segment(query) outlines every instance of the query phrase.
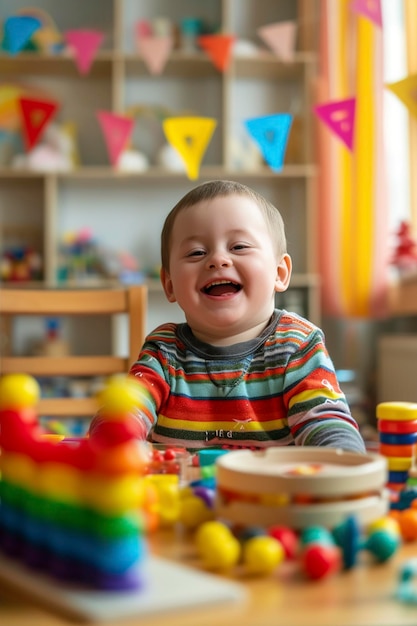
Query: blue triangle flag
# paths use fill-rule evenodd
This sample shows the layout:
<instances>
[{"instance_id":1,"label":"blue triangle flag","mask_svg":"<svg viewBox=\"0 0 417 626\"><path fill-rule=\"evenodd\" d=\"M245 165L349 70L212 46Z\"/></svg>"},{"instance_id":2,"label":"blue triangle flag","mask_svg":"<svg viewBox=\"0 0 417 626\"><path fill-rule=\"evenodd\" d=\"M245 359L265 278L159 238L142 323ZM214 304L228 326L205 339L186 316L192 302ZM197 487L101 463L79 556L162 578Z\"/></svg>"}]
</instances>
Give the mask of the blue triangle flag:
<instances>
[{"instance_id":1,"label":"blue triangle flag","mask_svg":"<svg viewBox=\"0 0 417 626\"><path fill-rule=\"evenodd\" d=\"M288 113L278 113L280 114L269 115L250 119L245 121L246 127L253 139L257 142L268 165L275 171L279 171L282 169L293 116Z\"/></svg>"},{"instance_id":2,"label":"blue triangle flag","mask_svg":"<svg viewBox=\"0 0 417 626\"><path fill-rule=\"evenodd\" d=\"M4 25L4 33L3 48L11 54L15 54L24 48L32 36L42 25L41 21L35 17L27 15L21 16L12 16L6 19Z\"/></svg>"}]
</instances>

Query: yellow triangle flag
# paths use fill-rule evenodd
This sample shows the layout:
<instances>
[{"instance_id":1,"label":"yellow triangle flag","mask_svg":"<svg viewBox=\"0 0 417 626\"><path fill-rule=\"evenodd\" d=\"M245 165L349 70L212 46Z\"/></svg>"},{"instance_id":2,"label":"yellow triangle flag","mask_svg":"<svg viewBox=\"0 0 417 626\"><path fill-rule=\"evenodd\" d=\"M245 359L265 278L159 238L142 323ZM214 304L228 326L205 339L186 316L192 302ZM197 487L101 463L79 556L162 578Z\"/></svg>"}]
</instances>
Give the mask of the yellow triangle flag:
<instances>
[{"instance_id":1,"label":"yellow triangle flag","mask_svg":"<svg viewBox=\"0 0 417 626\"><path fill-rule=\"evenodd\" d=\"M411 114L417 117L417 74L413 74L397 82L388 84L385 86L396 95L408 109Z\"/></svg>"},{"instance_id":2,"label":"yellow triangle flag","mask_svg":"<svg viewBox=\"0 0 417 626\"><path fill-rule=\"evenodd\" d=\"M217 123L213 118L193 117L168 117L163 122L163 129L167 140L183 159L188 177L192 180L198 179L199 174L200 165Z\"/></svg>"}]
</instances>

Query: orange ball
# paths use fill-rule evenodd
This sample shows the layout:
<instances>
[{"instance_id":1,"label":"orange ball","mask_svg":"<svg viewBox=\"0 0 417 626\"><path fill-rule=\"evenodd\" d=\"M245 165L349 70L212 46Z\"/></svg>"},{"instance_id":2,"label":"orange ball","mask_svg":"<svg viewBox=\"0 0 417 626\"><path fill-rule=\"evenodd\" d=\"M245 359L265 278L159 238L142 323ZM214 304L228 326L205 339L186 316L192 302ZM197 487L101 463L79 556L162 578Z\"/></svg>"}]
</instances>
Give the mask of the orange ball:
<instances>
[{"instance_id":1,"label":"orange ball","mask_svg":"<svg viewBox=\"0 0 417 626\"><path fill-rule=\"evenodd\" d=\"M403 511L399 516L398 520L400 527L402 537L404 541L413 541L417 539L417 509L412 508Z\"/></svg>"}]
</instances>

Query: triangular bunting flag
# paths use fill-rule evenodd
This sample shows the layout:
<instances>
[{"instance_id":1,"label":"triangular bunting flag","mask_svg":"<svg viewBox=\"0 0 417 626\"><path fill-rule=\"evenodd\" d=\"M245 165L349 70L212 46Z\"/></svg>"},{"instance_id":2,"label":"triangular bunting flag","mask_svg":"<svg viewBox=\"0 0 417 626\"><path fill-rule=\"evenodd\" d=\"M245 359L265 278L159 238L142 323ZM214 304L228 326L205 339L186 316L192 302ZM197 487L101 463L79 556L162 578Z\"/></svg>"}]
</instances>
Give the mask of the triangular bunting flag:
<instances>
[{"instance_id":1,"label":"triangular bunting flag","mask_svg":"<svg viewBox=\"0 0 417 626\"><path fill-rule=\"evenodd\" d=\"M7 84L0 85L0 129L11 131L15 131L20 127L21 115L19 103L19 99L24 93L24 89L15 85L5 83Z\"/></svg>"},{"instance_id":2,"label":"triangular bunting flag","mask_svg":"<svg viewBox=\"0 0 417 626\"><path fill-rule=\"evenodd\" d=\"M173 38L170 36L150 36L138 38L138 50L141 55L151 75L161 74L171 53L173 46Z\"/></svg>"},{"instance_id":3,"label":"triangular bunting flag","mask_svg":"<svg viewBox=\"0 0 417 626\"><path fill-rule=\"evenodd\" d=\"M39 19L32 16L11 16L4 21L4 37L3 46L5 50L12 54L15 54L22 50L29 41L34 33L42 26L41 22Z\"/></svg>"},{"instance_id":4,"label":"triangular bunting flag","mask_svg":"<svg viewBox=\"0 0 417 626\"><path fill-rule=\"evenodd\" d=\"M275 171L280 171L283 166L286 148L289 134L293 117L291 114L285 113L277 114L253 118L245 121L245 125L253 139L256 141L260 148L266 162Z\"/></svg>"},{"instance_id":5,"label":"triangular bunting flag","mask_svg":"<svg viewBox=\"0 0 417 626\"><path fill-rule=\"evenodd\" d=\"M196 117L173 117L167 118L163 121L163 129L168 142L177 150L184 162L189 179L194 180L198 178L200 165L205 152L217 124L216 120L210 118Z\"/></svg>"},{"instance_id":6,"label":"triangular bunting flag","mask_svg":"<svg viewBox=\"0 0 417 626\"><path fill-rule=\"evenodd\" d=\"M19 102L23 122L22 127L24 138L24 142L26 150L33 148L39 140L48 123L57 111L58 105L56 102L35 100L35 99L20 97Z\"/></svg>"},{"instance_id":7,"label":"triangular bunting flag","mask_svg":"<svg viewBox=\"0 0 417 626\"><path fill-rule=\"evenodd\" d=\"M206 52L212 60L214 66L221 72L225 71L228 67L230 62L232 47L236 37L232 35L210 34L212 35L205 35L198 37L198 43Z\"/></svg>"},{"instance_id":8,"label":"triangular bunting flag","mask_svg":"<svg viewBox=\"0 0 417 626\"><path fill-rule=\"evenodd\" d=\"M413 74L397 82L385 85L386 87L396 95L407 108L412 115L417 117L417 74Z\"/></svg>"},{"instance_id":9,"label":"triangular bunting flag","mask_svg":"<svg viewBox=\"0 0 417 626\"><path fill-rule=\"evenodd\" d=\"M82 30L72 30L64 32L64 38L67 44L73 51L75 56L75 60L78 70L81 75L85 75L89 72L98 50L104 38L104 33L97 30Z\"/></svg>"},{"instance_id":10,"label":"triangular bunting flag","mask_svg":"<svg viewBox=\"0 0 417 626\"><path fill-rule=\"evenodd\" d=\"M295 21L285 21L263 26L258 29L257 32L260 37L270 48L277 57L284 61L291 62L294 58L296 35L296 31L297 27Z\"/></svg>"},{"instance_id":11,"label":"triangular bunting flag","mask_svg":"<svg viewBox=\"0 0 417 626\"><path fill-rule=\"evenodd\" d=\"M116 166L120 156L129 141L134 125L134 120L129 117L119 115L104 111L98 111L97 115L105 140L109 158L112 166Z\"/></svg>"},{"instance_id":12,"label":"triangular bunting flag","mask_svg":"<svg viewBox=\"0 0 417 626\"><path fill-rule=\"evenodd\" d=\"M317 115L345 144L351 151L353 148L354 128L355 120L356 98L344 99L346 100L335 101L320 105L314 106L314 111Z\"/></svg>"},{"instance_id":13,"label":"triangular bunting flag","mask_svg":"<svg viewBox=\"0 0 417 626\"><path fill-rule=\"evenodd\" d=\"M377 26L382 27L382 19L381 0L352 0L350 7L351 10L367 18L377 25Z\"/></svg>"}]
</instances>

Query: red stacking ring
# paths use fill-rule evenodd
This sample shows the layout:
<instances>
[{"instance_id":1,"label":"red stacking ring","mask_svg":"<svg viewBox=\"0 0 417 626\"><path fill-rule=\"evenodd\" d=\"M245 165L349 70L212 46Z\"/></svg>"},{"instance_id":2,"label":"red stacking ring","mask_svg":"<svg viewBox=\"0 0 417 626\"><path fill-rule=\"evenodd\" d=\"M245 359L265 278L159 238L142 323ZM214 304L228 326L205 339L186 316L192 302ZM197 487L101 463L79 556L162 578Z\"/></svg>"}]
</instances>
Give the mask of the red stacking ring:
<instances>
[{"instance_id":1,"label":"red stacking ring","mask_svg":"<svg viewBox=\"0 0 417 626\"><path fill-rule=\"evenodd\" d=\"M378 431L382 432L391 433L412 433L417 432L417 420L407 421L405 420L401 421L379 420L378 419L377 424Z\"/></svg>"}]
</instances>

